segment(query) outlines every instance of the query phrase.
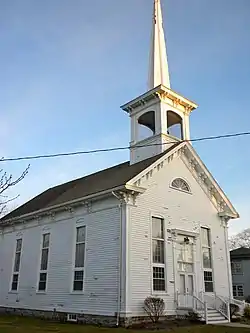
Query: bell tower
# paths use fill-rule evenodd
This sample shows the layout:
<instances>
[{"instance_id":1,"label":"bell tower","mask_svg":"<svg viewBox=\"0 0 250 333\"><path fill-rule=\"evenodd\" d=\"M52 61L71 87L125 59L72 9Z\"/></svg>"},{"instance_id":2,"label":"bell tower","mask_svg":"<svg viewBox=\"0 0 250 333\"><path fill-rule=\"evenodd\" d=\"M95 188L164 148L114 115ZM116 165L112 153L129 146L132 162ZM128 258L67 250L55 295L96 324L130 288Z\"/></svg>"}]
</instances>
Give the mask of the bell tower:
<instances>
[{"instance_id":1,"label":"bell tower","mask_svg":"<svg viewBox=\"0 0 250 333\"><path fill-rule=\"evenodd\" d=\"M153 24L151 42L148 81L148 91L142 95L125 104L121 108L128 113L131 119L130 163L133 164L163 152L173 144L181 140L190 140L189 120L189 116L192 111L198 107L195 103L180 95L170 88L170 79L168 66L166 45L165 41L161 5L160 0L154 0L153 17Z\"/></svg>"}]
</instances>

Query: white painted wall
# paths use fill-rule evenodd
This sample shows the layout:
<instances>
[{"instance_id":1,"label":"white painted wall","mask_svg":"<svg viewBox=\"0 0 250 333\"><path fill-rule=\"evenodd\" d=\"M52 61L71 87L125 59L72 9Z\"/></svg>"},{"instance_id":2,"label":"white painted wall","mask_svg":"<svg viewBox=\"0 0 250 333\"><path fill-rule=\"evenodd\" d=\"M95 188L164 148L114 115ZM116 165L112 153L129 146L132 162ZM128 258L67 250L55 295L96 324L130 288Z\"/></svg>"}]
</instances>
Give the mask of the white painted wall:
<instances>
[{"instance_id":1,"label":"white painted wall","mask_svg":"<svg viewBox=\"0 0 250 333\"><path fill-rule=\"evenodd\" d=\"M168 235L167 230L176 228L191 231L200 232L200 226L204 226L211 229L214 276L215 285L214 288L218 295L227 296L229 291L224 231L220 220L217 215L217 211L191 173L182 161L180 157L175 157L168 165L166 160L163 167L159 169L155 168L151 176L145 177L141 180L140 186L147 188L146 192L137 198L136 206L129 206L129 225L128 230L129 246L129 280L127 294L127 313L135 315L143 314L142 308L144 299L152 294L151 237L151 215L162 216L165 220L165 235ZM166 240L167 292L162 294L157 294L164 298L168 314L175 313L176 306L174 302L175 286L174 282L176 269L173 266L173 244L171 240ZM198 238L196 246L196 290L199 292L204 290L200 239ZM188 182L191 188L192 194L189 194L175 190L169 187L172 180L177 177L182 177Z\"/></svg>"},{"instance_id":2,"label":"white painted wall","mask_svg":"<svg viewBox=\"0 0 250 333\"><path fill-rule=\"evenodd\" d=\"M114 315L117 310L119 243L120 213L118 200L114 197L93 203L90 213L85 207L77 208L74 213L65 212L56 215L54 219L47 217L40 220L38 225L37 220L22 225L18 225L15 229L5 228L4 233L0 237L0 305L3 306L53 311L54 307L59 311L72 312L82 312L88 314ZM75 247L75 230L79 219L86 227L87 232L86 245L86 255L85 286L83 294L72 292L72 272ZM40 262L40 252L42 232L50 232L51 236L48 271L48 288L46 293L42 294L37 293L38 273ZM13 264L13 257L17 239L21 236L23 240L23 250L21 260L19 289L17 293L10 292Z\"/></svg>"},{"instance_id":3,"label":"white painted wall","mask_svg":"<svg viewBox=\"0 0 250 333\"><path fill-rule=\"evenodd\" d=\"M8 228L4 228L4 234L0 235L0 305L4 306L53 311L54 307L61 311L113 316L117 310L120 243L120 217L119 201L114 197L93 203L90 212L83 206L72 213L66 212L58 214L53 218L48 216L38 221L32 221L15 227L15 230ZM167 314L176 314L175 293L177 287L175 283L176 275L173 258L175 243L166 237L171 235L166 229L181 229L198 232L201 225L210 228L212 233L215 291L222 296L228 296L228 282L224 230L215 208L185 165L180 157L176 157L168 165L166 160L162 168L154 168L152 173L142 179L140 186L147 188L146 192L138 196L135 206L130 203L122 207L123 217L123 225L122 252L123 264L121 268L122 275L121 288L121 313L130 316L145 315L142 308L144 299L152 294L151 235L151 216L162 216L165 220L167 292L159 295L165 299ZM72 272L75 247L75 229L79 220L87 227L85 286L84 292L79 294L72 293ZM51 232L50 252L48 272L48 288L46 293L40 294L36 292L37 288L41 241L43 232ZM16 241L22 234L23 244L20 273L20 281L18 293L10 293L10 287L13 265L13 258ZM199 236L196 245L196 292L204 291L201 251ZM182 177L188 182L191 188L192 194L183 193L168 187L175 177Z\"/></svg>"}]
</instances>

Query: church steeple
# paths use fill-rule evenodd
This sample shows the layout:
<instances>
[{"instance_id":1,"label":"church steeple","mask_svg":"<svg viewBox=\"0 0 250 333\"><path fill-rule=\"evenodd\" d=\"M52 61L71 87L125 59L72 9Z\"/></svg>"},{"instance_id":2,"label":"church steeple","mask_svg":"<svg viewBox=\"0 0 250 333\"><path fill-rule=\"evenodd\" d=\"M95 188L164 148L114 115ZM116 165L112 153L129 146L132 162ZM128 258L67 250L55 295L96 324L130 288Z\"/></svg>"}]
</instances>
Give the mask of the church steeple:
<instances>
[{"instance_id":1,"label":"church steeple","mask_svg":"<svg viewBox=\"0 0 250 333\"><path fill-rule=\"evenodd\" d=\"M131 119L130 163L132 164L161 153L168 149L173 144L181 140L190 140L189 120L189 116L192 111L197 108L196 104L172 90L170 86L166 47L164 35L161 5L160 0L154 0L154 4L153 27L150 54L149 80L148 85L149 91L122 106L122 109L128 113Z\"/></svg>"},{"instance_id":2,"label":"church steeple","mask_svg":"<svg viewBox=\"0 0 250 333\"><path fill-rule=\"evenodd\" d=\"M161 0L154 0L153 17L153 22L151 38L150 58L149 65L149 69L148 86L149 90L150 90L161 84L170 89L170 81L168 65L167 57L167 53L164 32L162 13L161 6Z\"/></svg>"}]
</instances>

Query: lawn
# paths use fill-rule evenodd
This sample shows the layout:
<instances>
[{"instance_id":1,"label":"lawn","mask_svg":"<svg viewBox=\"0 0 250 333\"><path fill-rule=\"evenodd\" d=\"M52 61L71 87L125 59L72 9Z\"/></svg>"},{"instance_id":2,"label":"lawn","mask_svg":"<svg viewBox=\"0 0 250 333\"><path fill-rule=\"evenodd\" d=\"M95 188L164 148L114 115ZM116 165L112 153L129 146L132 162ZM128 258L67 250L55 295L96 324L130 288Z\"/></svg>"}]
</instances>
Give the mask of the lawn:
<instances>
[{"instance_id":1,"label":"lawn","mask_svg":"<svg viewBox=\"0 0 250 333\"><path fill-rule=\"evenodd\" d=\"M114 329L93 327L81 325L68 324L52 323L36 319L31 318L9 317L5 316L0 318L0 333L66 333L116 333L133 333L144 332L151 333L148 331L141 331L128 330L120 328L119 329L113 328ZM179 333L242 333L246 333L250 331L248 328L239 328L208 326L204 325L202 326L198 326L177 328L173 330L166 329L166 332Z\"/></svg>"}]
</instances>

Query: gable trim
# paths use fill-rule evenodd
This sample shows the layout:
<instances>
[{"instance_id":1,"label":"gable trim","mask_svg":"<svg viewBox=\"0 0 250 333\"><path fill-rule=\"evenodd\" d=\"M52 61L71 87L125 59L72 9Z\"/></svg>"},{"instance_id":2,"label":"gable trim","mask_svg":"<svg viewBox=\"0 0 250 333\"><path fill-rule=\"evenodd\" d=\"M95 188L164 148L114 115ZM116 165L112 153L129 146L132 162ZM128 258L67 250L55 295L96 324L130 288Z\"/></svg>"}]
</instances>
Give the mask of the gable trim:
<instances>
[{"instance_id":1,"label":"gable trim","mask_svg":"<svg viewBox=\"0 0 250 333\"><path fill-rule=\"evenodd\" d=\"M217 194L220 198L221 199L219 203L224 204L227 206L230 211L226 211L222 209L219 213L220 216L226 216L230 218L239 218L239 214L238 213L222 189L214 178L201 159L194 149L191 144L187 143L185 146L184 151L188 150L193 156L195 158L190 160L191 164L194 163L193 168L196 172L198 177L200 178L202 182L207 188L208 192L212 192L217 193ZM202 171L200 174L197 169L197 164L198 164ZM211 184L207 184L207 180L209 183Z\"/></svg>"},{"instance_id":2,"label":"gable trim","mask_svg":"<svg viewBox=\"0 0 250 333\"><path fill-rule=\"evenodd\" d=\"M153 163L129 181L126 183L140 186L142 177L151 177L155 168L159 169L162 168L165 162L170 163L175 157L180 156L183 162L193 175L210 200L217 210L219 216L230 219L234 219L239 217L238 213L232 204L218 184L214 178L193 148L189 142L183 142L177 146L172 150L168 152ZM215 204L214 199L216 202Z\"/></svg>"}]
</instances>

